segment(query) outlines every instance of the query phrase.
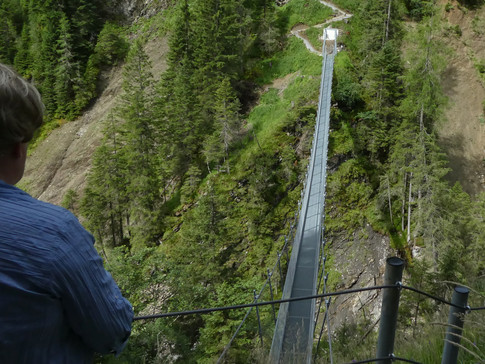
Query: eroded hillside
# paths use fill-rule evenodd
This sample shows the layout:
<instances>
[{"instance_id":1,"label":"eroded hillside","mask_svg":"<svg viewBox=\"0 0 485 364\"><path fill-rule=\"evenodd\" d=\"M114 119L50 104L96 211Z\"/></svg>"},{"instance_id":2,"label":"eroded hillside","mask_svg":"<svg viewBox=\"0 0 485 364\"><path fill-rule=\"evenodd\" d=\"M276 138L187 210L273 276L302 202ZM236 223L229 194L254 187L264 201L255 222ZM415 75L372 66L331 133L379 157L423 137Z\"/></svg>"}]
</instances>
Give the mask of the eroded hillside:
<instances>
[{"instance_id":1,"label":"eroded hillside","mask_svg":"<svg viewBox=\"0 0 485 364\"><path fill-rule=\"evenodd\" d=\"M485 191L485 121L484 116L485 110L485 78L480 79L480 74L476 67L481 63L485 63L485 7L478 10L468 10L459 6L456 1L451 2L443 1L443 7L450 3L445 16L449 23L447 42L453 50L453 55L447 68L443 82L444 91L450 100L445 115L447 120L439 126L440 143L447 154L450 162L451 171L448 176L452 182L459 181L467 193L474 194Z\"/></svg>"},{"instance_id":2,"label":"eroded hillside","mask_svg":"<svg viewBox=\"0 0 485 364\"><path fill-rule=\"evenodd\" d=\"M60 204L67 191L72 190L79 194L83 192L86 182L86 178L91 166L92 156L95 150L100 144L104 122L109 114L117 104L122 88L122 67L117 67L105 75L107 84L97 101L83 116L56 129L34 150L27 161L26 172L21 184L34 196L42 200L56 204ZM154 38L146 44L145 49L153 65L152 74L157 77L167 68L165 59L168 47L166 38Z\"/></svg>"}]
</instances>

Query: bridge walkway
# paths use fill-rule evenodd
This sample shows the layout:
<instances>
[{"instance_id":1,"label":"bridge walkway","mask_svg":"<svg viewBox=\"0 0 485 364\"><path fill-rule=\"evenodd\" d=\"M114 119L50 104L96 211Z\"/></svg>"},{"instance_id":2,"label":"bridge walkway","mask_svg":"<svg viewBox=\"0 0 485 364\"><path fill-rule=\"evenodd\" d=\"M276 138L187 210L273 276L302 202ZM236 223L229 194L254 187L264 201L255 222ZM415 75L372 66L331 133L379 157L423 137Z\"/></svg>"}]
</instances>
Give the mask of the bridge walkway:
<instances>
[{"instance_id":1,"label":"bridge walkway","mask_svg":"<svg viewBox=\"0 0 485 364\"><path fill-rule=\"evenodd\" d=\"M337 30L333 29L324 29L324 36L322 71L319 102L313 143L299 218L282 298L307 296L316 294L319 266L320 249L323 240L327 155L329 131L331 91L334 59L337 52L336 46ZM303 300L283 304L280 306L271 349L271 358L273 363L311 363L313 342L315 307L315 300Z\"/></svg>"}]
</instances>

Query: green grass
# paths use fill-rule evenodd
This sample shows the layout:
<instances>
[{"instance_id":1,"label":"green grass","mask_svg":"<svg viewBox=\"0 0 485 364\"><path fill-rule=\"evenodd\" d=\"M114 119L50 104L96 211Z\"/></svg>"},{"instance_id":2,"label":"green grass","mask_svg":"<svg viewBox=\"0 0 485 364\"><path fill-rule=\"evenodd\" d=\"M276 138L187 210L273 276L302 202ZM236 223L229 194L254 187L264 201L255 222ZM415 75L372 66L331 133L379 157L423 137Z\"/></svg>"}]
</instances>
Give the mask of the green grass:
<instances>
[{"instance_id":1,"label":"green grass","mask_svg":"<svg viewBox=\"0 0 485 364\"><path fill-rule=\"evenodd\" d=\"M416 361L423 364L434 364L441 358L443 351L446 328L447 316L447 312L443 312L438 319L434 318L428 318L425 324L418 327L417 334L415 338L405 336L401 334L396 336L395 351L396 356ZM480 313L474 313L474 318L470 318L465 321L464 329L460 344L462 346L459 350L458 363L468 364L485 363L485 354L483 350L484 340L484 336L483 327L478 329L472 320L483 321Z\"/></svg>"},{"instance_id":2,"label":"green grass","mask_svg":"<svg viewBox=\"0 0 485 364\"><path fill-rule=\"evenodd\" d=\"M319 76L321 73L321 64L322 60L320 56L310 53L305 47L302 41L296 37L288 38L288 46L283 50L270 59L262 61L258 66L258 73L261 75L257 82L262 85L271 83L275 79L283 77L291 73L299 71L303 75Z\"/></svg>"},{"instance_id":3,"label":"green grass","mask_svg":"<svg viewBox=\"0 0 485 364\"><path fill-rule=\"evenodd\" d=\"M359 1L351 0L334 0L333 3L337 5L337 6L345 11L347 10L348 11L353 12L357 10L360 4L360 2Z\"/></svg>"},{"instance_id":4,"label":"green grass","mask_svg":"<svg viewBox=\"0 0 485 364\"><path fill-rule=\"evenodd\" d=\"M323 44L323 40L322 42L321 38L323 35L323 28L319 27L311 27L305 31L305 35L306 35L308 39L315 49L321 51Z\"/></svg>"},{"instance_id":5,"label":"green grass","mask_svg":"<svg viewBox=\"0 0 485 364\"><path fill-rule=\"evenodd\" d=\"M310 26L325 22L328 19L333 15L333 11L331 8L324 6L317 0L294 0L283 6L281 12L288 18L287 26L287 30L289 30L294 26L298 24L306 24Z\"/></svg>"},{"instance_id":6,"label":"green grass","mask_svg":"<svg viewBox=\"0 0 485 364\"><path fill-rule=\"evenodd\" d=\"M44 122L41 128L37 130L32 141L30 142L29 147L28 154L30 155L36 148L39 144L49 136L51 132L59 127L67 121L63 119L59 120L60 119L51 119Z\"/></svg>"},{"instance_id":7,"label":"green grass","mask_svg":"<svg viewBox=\"0 0 485 364\"><path fill-rule=\"evenodd\" d=\"M284 99L289 101L293 100L294 101L298 99L304 100L304 102L314 102L318 99L319 93L320 78L315 76L309 76L299 75L290 83L283 93Z\"/></svg>"},{"instance_id":8,"label":"green grass","mask_svg":"<svg viewBox=\"0 0 485 364\"><path fill-rule=\"evenodd\" d=\"M262 96L260 104L250 113L248 121L253 125L254 130L258 133L258 137L266 139L270 136L275 129L277 123L285 117L288 106L289 108L289 103L281 99L278 94L278 90L274 89L271 89Z\"/></svg>"}]
</instances>

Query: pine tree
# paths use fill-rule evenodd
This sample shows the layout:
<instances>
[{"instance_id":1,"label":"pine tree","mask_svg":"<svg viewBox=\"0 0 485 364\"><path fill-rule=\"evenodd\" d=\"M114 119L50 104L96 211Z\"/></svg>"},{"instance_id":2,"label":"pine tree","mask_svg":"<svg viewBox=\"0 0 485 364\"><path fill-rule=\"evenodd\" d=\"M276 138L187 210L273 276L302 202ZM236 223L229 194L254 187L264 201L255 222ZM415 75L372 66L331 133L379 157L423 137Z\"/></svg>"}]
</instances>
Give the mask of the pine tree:
<instances>
[{"instance_id":1,"label":"pine tree","mask_svg":"<svg viewBox=\"0 0 485 364\"><path fill-rule=\"evenodd\" d=\"M55 88L57 109L56 114L59 116L72 116L73 106L72 101L74 97L73 85L76 80L79 82L79 64L75 61L72 46L72 36L69 21L65 15L63 14L60 20L59 38L57 42L57 52L58 56L55 75Z\"/></svg>"},{"instance_id":2,"label":"pine tree","mask_svg":"<svg viewBox=\"0 0 485 364\"><path fill-rule=\"evenodd\" d=\"M163 161L160 174L174 176L181 180L191 165L197 166L203 138L203 130L207 128L202 119L202 112L198 101L193 79L194 71L193 59L192 16L189 10L188 1L179 2L176 26L169 39L170 51L167 57L168 61L168 69L164 74L158 86L156 105L158 117L158 127L162 135L162 140L158 150Z\"/></svg>"},{"instance_id":3,"label":"pine tree","mask_svg":"<svg viewBox=\"0 0 485 364\"><path fill-rule=\"evenodd\" d=\"M237 140L241 134L241 122L239 114L240 105L239 100L235 97L234 92L231 86L228 78L224 78L216 92L215 96L214 115L214 127L215 131L206 140L204 150L207 165L209 170L212 163L216 163L223 160L229 174L230 168L227 160L229 156L229 149L233 142Z\"/></svg>"},{"instance_id":4,"label":"pine tree","mask_svg":"<svg viewBox=\"0 0 485 364\"><path fill-rule=\"evenodd\" d=\"M194 4L193 42L194 46L194 67L197 71L194 75L194 80L197 87L201 106L202 104L209 114L213 104L213 96L222 79L227 76L231 81L235 79L236 75L241 73L241 62L243 58L241 53L243 49L244 19L244 9L239 1L231 0L197 0Z\"/></svg>"},{"instance_id":5,"label":"pine tree","mask_svg":"<svg viewBox=\"0 0 485 364\"><path fill-rule=\"evenodd\" d=\"M130 177L125 149L121 142L124 131L120 126L113 115L109 115L102 144L96 151L93 157L93 166L88 178L88 185L82 203L81 212L87 219L88 228L95 233L100 244L104 243L111 248L124 244L128 236L127 227L129 223L128 203L129 199L127 183Z\"/></svg>"},{"instance_id":6,"label":"pine tree","mask_svg":"<svg viewBox=\"0 0 485 364\"><path fill-rule=\"evenodd\" d=\"M25 22L22 27L21 36L18 41L17 46L17 51L14 60L14 64L16 69L22 74L28 78L30 77L30 72L32 62L32 58L29 50L31 41L30 40L30 30L29 23Z\"/></svg>"},{"instance_id":7,"label":"pine tree","mask_svg":"<svg viewBox=\"0 0 485 364\"><path fill-rule=\"evenodd\" d=\"M413 51L409 52L410 56L409 63L411 66L405 76L406 94L407 96L402 105L403 112L413 118L419 123L420 129L424 129L428 132L432 130L435 123L441 117L442 109L446 102L443 92L440 86L441 78L446 66L449 52L445 44L437 38L440 33L440 21L436 14L423 20L414 32L410 34L410 38L415 46Z\"/></svg>"},{"instance_id":8,"label":"pine tree","mask_svg":"<svg viewBox=\"0 0 485 364\"><path fill-rule=\"evenodd\" d=\"M14 60L16 48L15 43L17 35L13 19L12 9L7 8L8 4L0 3L0 17L2 20L0 24L0 62L12 64Z\"/></svg>"},{"instance_id":9,"label":"pine tree","mask_svg":"<svg viewBox=\"0 0 485 364\"><path fill-rule=\"evenodd\" d=\"M360 138L364 140L363 144L370 153L372 161L378 165L384 163L388 157L389 147L393 142L392 137L394 129L398 127L401 122L398 113L398 108L402 95L402 85L401 78L403 71L400 48L401 44L400 36L401 32L399 7L397 1L389 0L384 1L368 0L363 2L359 10L360 17L356 17L358 31L352 44L356 48L353 53L359 55L362 61L362 71L363 99L366 103L369 110L365 122L359 125Z\"/></svg>"},{"instance_id":10,"label":"pine tree","mask_svg":"<svg viewBox=\"0 0 485 364\"><path fill-rule=\"evenodd\" d=\"M123 140L126 156L127 166L130 176L126 182L130 201L130 232L132 244L141 247L151 243L158 230L158 218L160 182L157 174L158 162L157 150L158 138L157 130L154 124L153 109L154 90L153 79L151 72L151 64L141 42L137 39L130 50L123 74L123 93L120 104L117 108L117 115L126 131Z\"/></svg>"}]
</instances>

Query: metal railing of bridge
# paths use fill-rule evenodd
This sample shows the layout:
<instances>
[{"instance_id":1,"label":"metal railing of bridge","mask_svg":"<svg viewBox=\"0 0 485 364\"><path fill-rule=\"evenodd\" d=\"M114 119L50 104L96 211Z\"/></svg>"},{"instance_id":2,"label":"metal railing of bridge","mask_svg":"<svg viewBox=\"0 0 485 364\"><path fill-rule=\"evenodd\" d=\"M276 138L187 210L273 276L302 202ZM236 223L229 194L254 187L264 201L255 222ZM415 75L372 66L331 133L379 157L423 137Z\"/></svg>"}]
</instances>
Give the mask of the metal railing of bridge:
<instances>
[{"instance_id":1,"label":"metal railing of bridge","mask_svg":"<svg viewBox=\"0 0 485 364\"><path fill-rule=\"evenodd\" d=\"M328 28L324 30L322 71L319 102L313 143L300 215L296 232L282 296L283 299L293 297L308 296L317 293L320 259L320 250L323 240L327 157L330 119L330 105L334 59L337 52L336 45L338 30ZM276 363L287 362L310 363L312 358L313 339L315 324L315 300L308 300L285 303L280 306L271 348L271 360Z\"/></svg>"},{"instance_id":2,"label":"metal railing of bridge","mask_svg":"<svg viewBox=\"0 0 485 364\"><path fill-rule=\"evenodd\" d=\"M289 232L284 239L284 244L278 252L276 261L272 269L267 271L267 278L259 291L253 293L253 302L249 304L137 317L134 320L139 320L196 314L204 314L217 311L247 308L248 310L218 359L217 363L223 363L230 348L254 309L257 317L257 327L261 344L263 344L263 327L259 309L270 306L271 310L267 315L275 325L270 355L271 363L310 363L315 361L326 324L328 337L329 361L333 364L332 343L332 336L329 319L329 309L332 297L344 294L351 294L365 291L395 288L410 290L449 305L461 312L473 310L485 310L485 306L471 309L462 303L448 302L413 288L404 286L399 282L388 282L384 285L337 292L327 292L327 281L324 230L326 171L330 117L330 104L334 56L337 52L336 46L337 30L326 28L324 33L322 73L318 111L310 159L298 208L289 224ZM380 335L383 330L384 343L378 342L378 358L364 360L353 363L386 362L401 361L415 363L415 361L394 356L388 343L395 340L386 340L391 332L394 336L395 323L393 318L379 328ZM324 310L314 357L312 353L317 324L323 306ZM283 287L282 299L278 300L273 299L280 286ZM284 266L287 262L288 267L283 288ZM457 351L456 346L451 345L444 349ZM289 246L293 242L291 260L289 256ZM456 339L456 333L451 333L449 340ZM277 320L275 305L280 305ZM383 301L383 307L389 307L389 304ZM442 363L454 363L457 361L445 361ZM393 312L397 315L397 307Z\"/></svg>"}]
</instances>

